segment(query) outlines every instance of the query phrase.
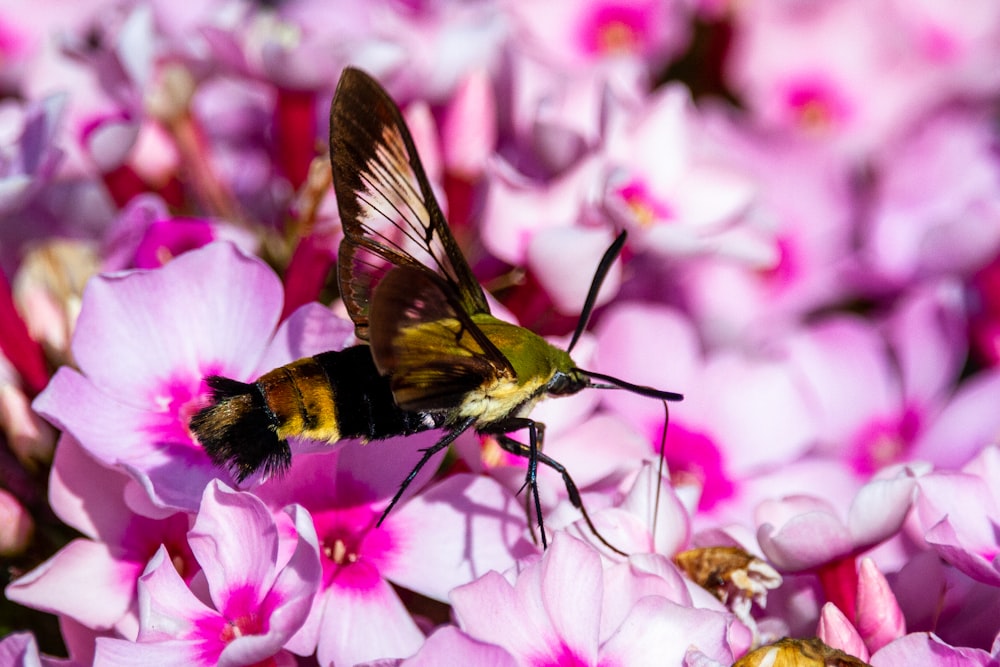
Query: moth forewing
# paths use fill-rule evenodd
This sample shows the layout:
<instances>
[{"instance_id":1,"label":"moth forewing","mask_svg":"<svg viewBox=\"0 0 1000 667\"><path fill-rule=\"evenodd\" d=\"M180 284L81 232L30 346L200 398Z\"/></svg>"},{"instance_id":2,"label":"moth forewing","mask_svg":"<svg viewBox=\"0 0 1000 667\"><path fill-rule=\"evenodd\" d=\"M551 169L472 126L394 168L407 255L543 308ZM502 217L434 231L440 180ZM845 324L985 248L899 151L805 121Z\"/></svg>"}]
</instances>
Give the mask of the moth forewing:
<instances>
[{"instance_id":1,"label":"moth forewing","mask_svg":"<svg viewBox=\"0 0 1000 667\"><path fill-rule=\"evenodd\" d=\"M454 288L463 309L469 312L489 312L485 296L450 232L419 159L413 142L397 106L377 82L359 70L347 67L342 76L331 108L330 139L333 180L345 236L342 243L338 277L342 295L360 338L367 340L369 307L373 287L387 274L389 266L423 266L438 274Z\"/></svg>"}]
</instances>

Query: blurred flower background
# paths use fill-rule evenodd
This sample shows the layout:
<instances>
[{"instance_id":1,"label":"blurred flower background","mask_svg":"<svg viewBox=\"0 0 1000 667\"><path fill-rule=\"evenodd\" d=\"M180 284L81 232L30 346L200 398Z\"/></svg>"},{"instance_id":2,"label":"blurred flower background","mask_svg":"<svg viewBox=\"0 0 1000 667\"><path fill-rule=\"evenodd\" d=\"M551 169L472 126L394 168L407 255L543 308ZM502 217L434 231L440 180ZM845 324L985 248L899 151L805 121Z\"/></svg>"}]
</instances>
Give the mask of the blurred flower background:
<instances>
[{"instance_id":1,"label":"blurred flower background","mask_svg":"<svg viewBox=\"0 0 1000 667\"><path fill-rule=\"evenodd\" d=\"M813 638L871 665L998 664L1000 647L1000 6L992 0L624 0L124 1L7 0L0 9L0 550L5 595L0 608L0 664L255 664L728 665L780 637ZM550 545L544 553L532 538L524 505L524 463L471 433L421 474L383 525L373 523L435 433L365 445L298 443L289 475L240 484L210 463L186 423L208 401L202 377L216 372L247 381L283 363L354 342L332 275L341 233L326 160L329 104L341 70L349 64L376 76L400 104L456 237L504 316L562 343L573 328L599 257L620 229L630 232L622 261L610 275L576 359L583 367L686 395L669 413L663 476L656 467L665 420L661 404L622 392L588 392L541 404L532 415L546 424L546 453L568 467L599 530L629 557L609 552L580 521L557 473L539 471Z\"/></svg>"}]
</instances>

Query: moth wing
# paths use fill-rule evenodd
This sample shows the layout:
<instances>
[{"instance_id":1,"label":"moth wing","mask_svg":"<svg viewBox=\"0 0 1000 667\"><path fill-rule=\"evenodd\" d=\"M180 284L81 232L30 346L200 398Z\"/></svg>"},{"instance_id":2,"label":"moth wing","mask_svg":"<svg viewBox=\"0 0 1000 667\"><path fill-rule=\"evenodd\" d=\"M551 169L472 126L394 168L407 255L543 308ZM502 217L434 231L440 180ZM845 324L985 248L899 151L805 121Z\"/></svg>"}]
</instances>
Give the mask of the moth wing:
<instances>
[{"instance_id":1,"label":"moth wing","mask_svg":"<svg viewBox=\"0 0 1000 667\"><path fill-rule=\"evenodd\" d=\"M370 314L372 324L370 342L373 357L380 373L388 376L395 400L402 409L414 411L449 410L459 405L468 392L506 377L513 378L515 374L511 364L466 313L447 283L436 275L422 268L402 267L388 272L375 289Z\"/></svg>"},{"instance_id":2,"label":"moth wing","mask_svg":"<svg viewBox=\"0 0 1000 667\"><path fill-rule=\"evenodd\" d=\"M334 97L330 118L330 153L335 191L345 236L340 246L338 277L341 294L360 339L370 340L370 311L375 288L394 267L426 267L442 278L455 294L459 309L471 314L490 312L485 296L452 234L435 198L404 120L396 104L374 79L357 69L347 68L343 72Z\"/></svg>"}]
</instances>

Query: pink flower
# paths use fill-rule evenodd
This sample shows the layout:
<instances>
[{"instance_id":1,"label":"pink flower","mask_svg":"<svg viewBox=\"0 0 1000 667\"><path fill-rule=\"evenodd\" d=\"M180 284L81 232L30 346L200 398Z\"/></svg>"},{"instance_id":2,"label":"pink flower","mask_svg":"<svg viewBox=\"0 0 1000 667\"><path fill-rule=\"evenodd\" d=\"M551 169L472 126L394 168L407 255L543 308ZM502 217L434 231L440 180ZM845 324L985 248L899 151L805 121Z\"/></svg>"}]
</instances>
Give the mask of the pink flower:
<instances>
[{"instance_id":1,"label":"pink flower","mask_svg":"<svg viewBox=\"0 0 1000 667\"><path fill-rule=\"evenodd\" d=\"M638 72L615 72L614 77L598 69L582 69L556 70L546 64L543 58L521 50L514 50L510 56L510 95L505 101L509 109L500 108L511 116L511 137L519 149L514 155L514 162L523 173L549 178L571 171L594 150L600 146L607 123L608 112L620 104L640 104L646 93L645 78Z\"/></svg>"},{"instance_id":2,"label":"pink flower","mask_svg":"<svg viewBox=\"0 0 1000 667\"><path fill-rule=\"evenodd\" d=\"M732 47L726 58L729 82L751 111L751 118L765 126L787 134L799 134L820 141L842 155L860 155L884 142L939 97L939 88L924 66L917 63L900 42L893 14L886 5L853 1L805 6L761 3L740 6L736 13ZM850 48L844 48L845 36L849 36Z\"/></svg>"},{"instance_id":3,"label":"pink flower","mask_svg":"<svg viewBox=\"0 0 1000 667\"><path fill-rule=\"evenodd\" d=\"M151 195L140 195L130 201L111 225L105 237L103 253L105 272L134 268L146 269L160 267L178 255L218 240L230 241L249 255L256 249L257 242L247 231L215 221L195 218L178 218L171 215L161 198Z\"/></svg>"},{"instance_id":4,"label":"pink flower","mask_svg":"<svg viewBox=\"0 0 1000 667\"><path fill-rule=\"evenodd\" d=\"M281 661L283 646L305 654L312 650L308 644L295 644L294 637L308 616L320 577L316 537L307 513L299 507L289 507L286 521L278 523L260 500L248 493L234 492L215 481L206 488L200 511L189 536L190 547L204 574L195 590L190 589L175 568L166 549L159 549L139 582L140 628L137 642L98 638L95 665L133 665L144 661L180 665L257 664L271 658ZM294 525L294 537L284 536L288 524Z\"/></svg>"},{"instance_id":5,"label":"pink flower","mask_svg":"<svg viewBox=\"0 0 1000 667\"><path fill-rule=\"evenodd\" d=\"M706 150L707 137L693 108L689 92L677 85L664 88L648 99L637 112L617 114L605 135L603 202L614 219L633 232L633 244L673 258L705 254L718 255L755 265L773 262L774 252L767 234L743 225L741 217L752 202L756 190L753 180Z\"/></svg>"},{"instance_id":6,"label":"pink flower","mask_svg":"<svg viewBox=\"0 0 1000 667\"><path fill-rule=\"evenodd\" d=\"M12 667L72 667L73 663L67 661L53 659L39 654L38 646L34 636L29 633L19 633L10 633L0 641L0 664Z\"/></svg>"},{"instance_id":7,"label":"pink flower","mask_svg":"<svg viewBox=\"0 0 1000 667\"><path fill-rule=\"evenodd\" d=\"M702 608L693 607L691 596L674 566L660 556L639 556L604 569L597 551L573 538L558 534L544 555L506 576L492 571L471 584L452 591L451 599L460 629L472 639L498 645L514 656L518 664L540 665L657 664L680 664L689 651L698 650L725 664L731 664L734 651L741 653L745 646L731 646L732 616L721 612L717 604Z\"/></svg>"},{"instance_id":8,"label":"pink flower","mask_svg":"<svg viewBox=\"0 0 1000 667\"><path fill-rule=\"evenodd\" d=\"M423 641L423 634L389 582L438 600L445 600L450 590L490 570L510 568L515 557L534 550L524 541L525 509L508 492L490 479L460 473L421 491L437 465L431 460L411 485L403 500L378 527L376 523L387 503L422 453L419 447L433 445L437 432L366 444L351 444L333 453L297 454L288 475L258 487L257 492L276 508L294 499L310 511L318 538L322 568L319 596L306 624L321 664L350 664L382 658L402 658L415 652Z\"/></svg>"},{"instance_id":9,"label":"pink flower","mask_svg":"<svg viewBox=\"0 0 1000 667\"><path fill-rule=\"evenodd\" d=\"M511 10L524 34L523 38L527 48L540 50L548 58L562 63L566 70L572 65L592 65L602 59L635 59L645 62L650 67L655 67L676 51L687 39L684 17L686 9L682 3L671 0L641 0L637 2L624 2L620 0L603 0L587 3L577 3L560 0L541 6L527 2L513 3Z\"/></svg>"},{"instance_id":10,"label":"pink flower","mask_svg":"<svg viewBox=\"0 0 1000 667\"><path fill-rule=\"evenodd\" d=\"M814 420L791 377L786 361L755 357L724 350L704 359L691 323L678 312L662 306L627 304L614 306L606 312L597 327L598 339L596 369L638 384L684 388L685 401L671 407L666 446L666 457L674 484L700 487L700 511L738 511L747 518L753 507L742 497L746 490L743 485L772 466L789 464L803 454L814 439ZM663 426L663 407L658 402L617 392L602 394L602 401L633 424L651 445L650 454L658 448ZM780 412L782 420L772 418Z\"/></svg>"},{"instance_id":11,"label":"pink flower","mask_svg":"<svg viewBox=\"0 0 1000 667\"><path fill-rule=\"evenodd\" d=\"M332 317L326 309L302 309L272 337L281 307L281 285L269 268L224 244L214 244L178 257L160 270L100 276L88 284L71 349L82 373L63 366L34 404L37 411L75 436L89 453L106 466L120 466L143 488L156 508L193 510L205 486L213 478L228 475L214 466L187 430L187 421L203 404L205 392L201 378L215 373L244 380L294 359L328 349L339 349L350 336L350 325Z\"/></svg>"},{"instance_id":12,"label":"pink flower","mask_svg":"<svg viewBox=\"0 0 1000 667\"><path fill-rule=\"evenodd\" d=\"M996 663L996 657L984 650L960 646L952 646L943 641L932 633L913 633L900 638L879 651L869 659L872 667L907 667L911 665L922 665L928 667L950 667L954 665L989 667Z\"/></svg>"},{"instance_id":13,"label":"pink flower","mask_svg":"<svg viewBox=\"0 0 1000 667\"><path fill-rule=\"evenodd\" d=\"M85 453L72 437L64 435L58 444L50 482L50 499L53 509L60 519L85 535L66 545L52 557L8 586L5 592L7 598L20 604L53 613L95 630L115 629L122 636L134 638L137 631L136 583L151 557L160 549L165 549L174 568L188 581L199 571L186 541L190 518L184 513L168 514L154 520L135 513L123 500L128 497L128 478L120 472L101 466ZM101 590L101 605L93 604L93 590Z\"/></svg>"},{"instance_id":14,"label":"pink flower","mask_svg":"<svg viewBox=\"0 0 1000 667\"><path fill-rule=\"evenodd\" d=\"M753 175L755 195L741 226L768 231L774 246L771 261L754 264L735 262L730 258L708 255L691 264L677 283L688 313L709 345L743 345L774 340L796 325L810 311L848 299L852 286L843 279L843 272L857 262L852 251L853 217L857 215L855 196L850 173L845 171L842 162L810 142L748 126L743 117L710 109L705 117L706 131L716 142L726 147L726 156L736 170Z\"/></svg>"},{"instance_id":15,"label":"pink flower","mask_svg":"<svg viewBox=\"0 0 1000 667\"><path fill-rule=\"evenodd\" d=\"M1000 586L1000 540L994 528L1000 517L1000 500L996 491L1000 482L1000 451L995 445L986 448L960 471L937 471L920 478L916 503L917 515L925 540L944 559L973 579L995 586ZM976 511L969 511L969 507L975 507Z\"/></svg>"},{"instance_id":16,"label":"pink flower","mask_svg":"<svg viewBox=\"0 0 1000 667\"><path fill-rule=\"evenodd\" d=\"M1000 164L995 151L995 132L988 114L980 112L951 112L932 115L882 151L876 164L877 175L871 221L867 227L865 257L873 269L891 284L899 285L911 280L943 275L968 275L986 265L1000 249L1000 197L997 186L1000 181Z\"/></svg>"},{"instance_id":17,"label":"pink flower","mask_svg":"<svg viewBox=\"0 0 1000 667\"><path fill-rule=\"evenodd\" d=\"M853 621L856 613L863 613L857 605L859 587L855 561L856 555L890 538L899 531L911 506L916 482L909 470L903 469L895 475L875 479L860 489L851 503L845 521L830 502L811 496L796 496L762 502L756 509L757 536L761 549L771 563L780 570L791 572L813 571L817 574L827 599L833 602Z\"/></svg>"},{"instance_id":18,"label":"pink flower","mask_svg":"<svg viewBox=\"0 0 1000 667\"><path fill-rule=\"evenodd\" d=\"M485 667L517 667L518 663L514 656L502 647L474 639L453 626L444 626L435 631L424 643L415 655L399 663L399 667L436 667L442 664L442 660L452 661L456 665L475 665Z\"/></svg>"},{"instance_id":19,"label":"pink flower","mask_svg":"<svg viewBox=\"0 0 1000 667\"><path fill-rule=\"evenodd\" d=\"M996 412L986 408L1000 381L1000 375L985 371L957 385L965 348L960 334L962 308L954 291L944 285L913 291L887 320L881 330L873 323L849 316L831 317L790 338L787 344L790 360L814 408L821 436L820 447L851 465L860 474L868 474L896 461L925 460L941 465L962 465L993 437L1000 422Z\"/></svg>"}]
</instances>

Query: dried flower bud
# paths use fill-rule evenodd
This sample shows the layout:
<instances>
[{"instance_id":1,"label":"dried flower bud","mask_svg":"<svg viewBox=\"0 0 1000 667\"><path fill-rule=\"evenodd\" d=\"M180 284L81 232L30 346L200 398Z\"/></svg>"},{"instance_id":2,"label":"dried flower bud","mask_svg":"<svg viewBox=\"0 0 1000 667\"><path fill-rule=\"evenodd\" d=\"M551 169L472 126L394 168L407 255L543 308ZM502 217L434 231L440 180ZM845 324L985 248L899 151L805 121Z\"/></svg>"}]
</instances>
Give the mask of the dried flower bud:
<instances>
[{"instance_id":1,"label":"dried flower bud","mask_svg":"<svg viewBox=\"0 0 1000 667\"><path fill-rule=\"evenodd\" d=\"M749 653L735 663L732 667L762 667L766 665L774 667L865 667L869 665L857 658L825 644L817 638L805 639L784 638L766 646L761 647Z\"/></svg>"}]
</instances>

